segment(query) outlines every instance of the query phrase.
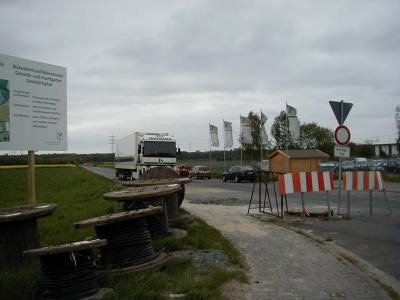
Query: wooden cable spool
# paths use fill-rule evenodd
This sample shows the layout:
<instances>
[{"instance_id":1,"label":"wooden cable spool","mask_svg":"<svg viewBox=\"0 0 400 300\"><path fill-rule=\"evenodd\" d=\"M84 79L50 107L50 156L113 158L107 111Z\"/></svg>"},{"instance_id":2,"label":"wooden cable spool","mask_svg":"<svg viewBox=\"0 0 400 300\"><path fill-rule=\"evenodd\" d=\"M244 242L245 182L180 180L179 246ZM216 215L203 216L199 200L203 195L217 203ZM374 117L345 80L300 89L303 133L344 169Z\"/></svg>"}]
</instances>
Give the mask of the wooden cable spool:
<instances>
[{"instance_id":1,"label":"wooden cable spool","mask_svg":"<svg viewBox=\"0 0 400 300\"><path fill-rule=\"evenodd\" d=\"M145 217L158 213L163 211L163 206L124 212L91 219L75 223L74 228L81 228L94 227L98 238L103 239L107 239L107 245L99 248L100 252L99 259L94 265L100 269L105 269L109 267L114 268L128 268L150 262L158 257L161 253L155 253L151 244L151 235L148 229L145 221Z\"/></svg>"},{"instance_id":2,"label":"wooden cable spool","mask_svg":"<svg viewBox=\"0 0 400 300\"><path fill-rule=\"evenodd\" d=\"M169 178L181 178L181 175L177 172L171 168L167 167L161 167L163 166L159 167L151 168L145 172L141 175L140 174L139 180L164 179ZM181 183L181 188L182 188L180 192L178 192L178 208L180 207L184 199L185 193L185 187L184 183ZM192 181L190 179L190 181L188 183Z\"/></svg>"},{"instance_id":3,"label":"wooden cable spool","mask_svg":"<svg viewBox=\"0 0 400 300\"><path fill-rule=\"evenodd\" d=\"M42 295L42 299L81 299L98 294L100 289L96 281L96 276L93 263L94 263L92 248L106 245L108 241L102 240L84 241L62 245L24 251L24 256L39 256L41 263L41 272L43 279L43 283L44 291ZM104 293L104 288L100 293Z\"/></svg>"},{"instance_id":4,"label":"wooden cable spool","mask_svg":"<svg viewBox=\"0 0 400 300\"><path fill-rule=\"evenodd\" d=\"M124 202L123 206L124 210L131 210L144 208L149 205L154 206L158 206L164 204L164 201L167 205L167 213L169 218L175 218L179 216L178 197L178 192L181 191L181 185L177 184L170 184L168 185L156 185L140 187L135 187L131 188L108 193L104 194L103 197L106 200L111 200L115 201Z\"/></svg>"},{"instance_id":5,"label":"wooden cable spool","mask_svg":"<svg viewBox=\"0 0 400 300\"><path fill-rule=\"evenodd\" d=\"M23 254L24 250L40 248L40 237L37 219L51 214L58 208L57 204L51 204L46 203L42 204L34 204L0 209L0 269L2 270L19 268L21 266L30 264L37 260L35 257L24 257Z\"/></svg>"}]
</instances>

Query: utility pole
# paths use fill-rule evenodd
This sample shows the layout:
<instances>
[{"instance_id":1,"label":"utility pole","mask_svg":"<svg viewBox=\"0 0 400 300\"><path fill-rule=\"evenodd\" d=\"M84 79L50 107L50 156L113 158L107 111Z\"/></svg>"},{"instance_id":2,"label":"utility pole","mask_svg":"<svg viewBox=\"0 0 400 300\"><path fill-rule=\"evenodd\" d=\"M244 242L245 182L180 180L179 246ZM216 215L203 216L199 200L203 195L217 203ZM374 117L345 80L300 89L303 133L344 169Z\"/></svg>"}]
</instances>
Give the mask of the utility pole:
<instances>
[{"instance_id":1,"label":"utility pole","mask_svg":"<svg viewBox=\"0 0 400 300\"><path fill-rule=\"evenodd\" d=\"M112 141L108 144L111 144L111 154L114 153L114 144L116 140L115 139L116 136L113 135L113 132L112 135L109 137L111 138L110 141Z\"/></svg>"}]
</instances>

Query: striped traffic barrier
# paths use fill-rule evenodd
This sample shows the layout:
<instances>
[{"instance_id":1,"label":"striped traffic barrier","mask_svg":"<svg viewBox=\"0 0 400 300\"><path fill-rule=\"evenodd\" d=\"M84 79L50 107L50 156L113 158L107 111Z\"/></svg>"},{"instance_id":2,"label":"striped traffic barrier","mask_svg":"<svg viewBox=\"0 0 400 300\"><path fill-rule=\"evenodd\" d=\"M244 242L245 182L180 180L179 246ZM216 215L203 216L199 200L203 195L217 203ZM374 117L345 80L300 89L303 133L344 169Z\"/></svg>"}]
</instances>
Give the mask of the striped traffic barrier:
<instances>
[{"instance_id":1,"label":"striped traffic barrier","mask_svg":"<svg viewBox=\"0 0 400 300\"><path fill-rule=\"evenodd\" d=\"M282 175L278 176L279 191L280 195L284 195L292 193L301 193L302 203L302 211L303 219L305 219L305 214L307 213L305 209L304 198L304 193L309 192L326 191L329 218L331 218L331 214L329 196L328 191L334 190L333 176L331 172L328 171L324 172L318 171L320 172L303 172L289 173Z\"/></svg>"},{"instance_id":2,"label":"striped traffic barrier","mask_svg":"<svg viewBox=\"0 0 400 300\"><path fill-rule=\"evenodd\" d=\"M381 190L384 192L385 198L389 208L391 214L392 210L386 194L385 184L382 175L380 171L358 171L356 172L343 172L343 188L347 193L347 202L348 216L350 216L350 191L356 191L365 190L370 192L370 216L372 216L372 190Z\"/></svg>"}]
</instances>

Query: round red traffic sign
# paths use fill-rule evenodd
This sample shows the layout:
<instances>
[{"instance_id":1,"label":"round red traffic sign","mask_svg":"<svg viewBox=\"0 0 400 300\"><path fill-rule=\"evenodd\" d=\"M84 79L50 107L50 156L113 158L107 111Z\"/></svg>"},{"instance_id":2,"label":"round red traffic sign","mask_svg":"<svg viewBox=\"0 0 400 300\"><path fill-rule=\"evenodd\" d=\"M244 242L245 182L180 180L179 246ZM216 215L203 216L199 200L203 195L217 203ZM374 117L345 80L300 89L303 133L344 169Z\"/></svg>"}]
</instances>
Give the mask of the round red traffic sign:
<instances>
[{"instance_id":1,"label":"round red traffic sign","mask_svg":"<svg viewBox=\"0 0 400 300\"><path fill-rule=\"evenodd\" d=\"M344 146L348 144L350 140L350 133L349 129L345 126L343 125L339 125L336 129L334 134L335 140L339 145Z\"/></svg>"}]
</instances>

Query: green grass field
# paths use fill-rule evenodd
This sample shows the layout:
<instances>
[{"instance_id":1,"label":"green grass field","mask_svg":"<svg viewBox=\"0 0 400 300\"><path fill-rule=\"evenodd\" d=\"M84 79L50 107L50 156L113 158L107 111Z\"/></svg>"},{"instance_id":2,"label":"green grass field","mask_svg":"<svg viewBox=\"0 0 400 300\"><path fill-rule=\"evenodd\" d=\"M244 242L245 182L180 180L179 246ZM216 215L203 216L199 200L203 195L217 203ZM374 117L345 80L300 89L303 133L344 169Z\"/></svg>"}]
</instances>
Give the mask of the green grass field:
<instances>
[{"instance_id":1,"label":"green grass field","mask_svg":"<svg viewBox=\"0 0 400 300\"><path fill-rule=\"evenodd\" d=\"M186 294L185 299L224 299L219 289L222 284L234 278L242 282L247 282L240 252L215 229L209 226L199 218L191 221L170 222L170 228L179 228L187 231L188 235L182 239L168 237L152 242L154 251L159 251L164 248L166 253L182 250L194 250L215 249L223 251L228 257L229 268L212 267L206 270L197 269L190 259L174 259L163 269L159 271L144 271L138 274L126 274L122 271L115 274L108 272L98 274L97 281L100 286L113 288L114 292L106 295L103 300L118 299L166 299L169 294ZM36 203L56 203L59 207L52 215L38 219L41 243L42 247L54 246L96 238L95 229L74 229L73 223L122 211L119 203L103 200L102 194L122 188L114 182L110 180L79 167L73 168L60 168L40 168L36 170ZM39 263L17 270L0 270L0 299L40 299L43 289ZM0 208L10 207L28 204L28 174L26 169L0 169ZM95 257L97 252L95 248Z\"/></svg>"}]
</instances>

